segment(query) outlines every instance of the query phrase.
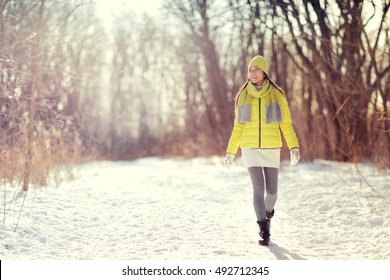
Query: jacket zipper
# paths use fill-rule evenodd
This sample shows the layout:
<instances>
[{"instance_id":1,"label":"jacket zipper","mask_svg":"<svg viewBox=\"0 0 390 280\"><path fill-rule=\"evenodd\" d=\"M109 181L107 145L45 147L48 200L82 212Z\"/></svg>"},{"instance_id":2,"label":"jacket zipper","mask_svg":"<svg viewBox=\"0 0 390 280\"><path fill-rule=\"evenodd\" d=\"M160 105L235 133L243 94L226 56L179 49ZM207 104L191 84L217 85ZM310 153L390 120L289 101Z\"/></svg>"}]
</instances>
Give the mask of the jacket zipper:
<instances>
[{"instance_id":1,"label":"jacket zipper","mask_svg":"<svg viewBox=\"0 0 390 280\"><path fill-rule=\"evenodd\" d=\"M261 147L261 100L259 97L259 150Z\"/></svg>"}]
</instances>

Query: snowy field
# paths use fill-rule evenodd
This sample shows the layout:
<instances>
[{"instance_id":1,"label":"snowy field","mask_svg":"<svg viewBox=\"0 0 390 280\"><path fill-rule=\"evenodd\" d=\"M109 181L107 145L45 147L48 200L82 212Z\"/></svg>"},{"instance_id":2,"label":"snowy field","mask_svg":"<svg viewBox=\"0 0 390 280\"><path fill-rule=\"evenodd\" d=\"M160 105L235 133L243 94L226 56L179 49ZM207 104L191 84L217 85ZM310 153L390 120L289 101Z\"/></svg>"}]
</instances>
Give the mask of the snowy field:
<instances>
[{"instance_id":1,"label":"snowy field","mask_svg":"<svg viewBox=\"0 0 390 280\"><path fill-rule=\"evenodd\" d=\"M310 260L390 260L390 171L379 171L372 165L359 165L360 175L354 165L322 161L311 163L300 163L294 167L283 161L279 179L279 197L271 230L271 247L262 247L258 245L257 225L252 204L252 186L242 161L238 160L234 169L223 168L221 157L189 160L149 158L125 162L93 162L77 167L75 179L60 186L32 189L27 194L17 230L14 232L24 195L20 193L11 201L14 190L8 189L4 208L5 191L2 185L2 221L6 212L6 221L0 225L0 255L2 259L76 260L83 259L145 260L150 259L163 260L167 259L202 260L255 259L275 260L279 259Z\"/></svg>"}]
</instances>

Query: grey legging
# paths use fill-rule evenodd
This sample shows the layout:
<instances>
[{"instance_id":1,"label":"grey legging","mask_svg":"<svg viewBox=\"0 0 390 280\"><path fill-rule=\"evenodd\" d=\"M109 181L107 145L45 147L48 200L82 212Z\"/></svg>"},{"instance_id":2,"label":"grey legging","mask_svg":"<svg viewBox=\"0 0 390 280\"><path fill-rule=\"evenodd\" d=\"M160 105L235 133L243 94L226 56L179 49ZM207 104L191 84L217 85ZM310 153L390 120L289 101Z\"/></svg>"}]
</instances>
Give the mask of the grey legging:
<instances>
[{"instance_id":1,"label":"grey legging","mask_svg":"<svg viewBox=\"0 0 390 280\"><path fill-rule=\"evenodd\" d=\"M266 212L272 212L276 203L277 198L278 186L278 174L279 170L278 168L264 167L248 167L249 174L253 185L253 202L256 215L258 221L265 220L266 218ZM266 190L266 196L264 196L264 190Z\"/></svg>"}]
</instances>

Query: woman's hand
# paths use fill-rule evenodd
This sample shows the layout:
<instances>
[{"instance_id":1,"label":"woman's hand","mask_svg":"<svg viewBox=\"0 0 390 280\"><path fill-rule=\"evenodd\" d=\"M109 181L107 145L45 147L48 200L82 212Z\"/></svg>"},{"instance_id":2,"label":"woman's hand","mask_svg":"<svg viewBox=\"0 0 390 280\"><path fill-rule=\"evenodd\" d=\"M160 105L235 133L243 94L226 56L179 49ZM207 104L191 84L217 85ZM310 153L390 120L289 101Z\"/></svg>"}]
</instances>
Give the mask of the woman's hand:
<instances>
[{"instance_id":1,"label":"woman's hand","mask_svg":"<svg viewBox=\"0 0 390 280\"><path fill-rule=\"evenodd\" d=\"M225 167L230 168L233 166L234 166L234 160L233 162L235 155L231 154L226 154L226 156L224 160L224 163Z\"/></svg>"},{"instance_id":2,"label":"woman's hand","mask_svg":"<svg viewBox=\"0 0 390 280\"><path fill-rule=\"evenodd\" d=\"M292 148L290 151L290 164L291 166L295 166L299 161L300 160L300 156L299 149L297 148Z\"/></svg>"}]
</instances>

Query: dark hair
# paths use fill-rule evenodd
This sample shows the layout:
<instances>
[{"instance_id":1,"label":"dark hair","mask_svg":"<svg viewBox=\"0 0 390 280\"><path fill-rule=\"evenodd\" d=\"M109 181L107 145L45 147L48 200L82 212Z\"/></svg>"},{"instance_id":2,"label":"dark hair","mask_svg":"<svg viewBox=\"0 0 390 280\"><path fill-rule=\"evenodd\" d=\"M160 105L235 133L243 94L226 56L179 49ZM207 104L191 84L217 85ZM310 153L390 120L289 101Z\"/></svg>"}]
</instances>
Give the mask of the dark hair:
<instances>
[{"instance_id":1,"label":"dark hair","mask_svg":"<svg viewBox=\"0 0 390 280\"><path fill-rule=\"evenodd\" d=\"M266 75L266 77L270 82L272 84L280 91L281 91L281 93L285 94L283 89L272 80L267 76L269 75Z\"/></svg>"}]
</instances>

